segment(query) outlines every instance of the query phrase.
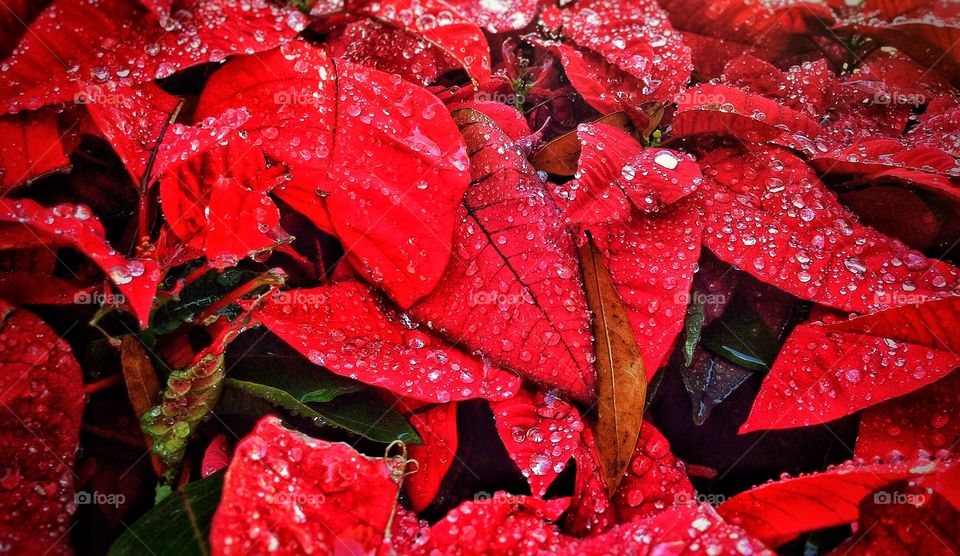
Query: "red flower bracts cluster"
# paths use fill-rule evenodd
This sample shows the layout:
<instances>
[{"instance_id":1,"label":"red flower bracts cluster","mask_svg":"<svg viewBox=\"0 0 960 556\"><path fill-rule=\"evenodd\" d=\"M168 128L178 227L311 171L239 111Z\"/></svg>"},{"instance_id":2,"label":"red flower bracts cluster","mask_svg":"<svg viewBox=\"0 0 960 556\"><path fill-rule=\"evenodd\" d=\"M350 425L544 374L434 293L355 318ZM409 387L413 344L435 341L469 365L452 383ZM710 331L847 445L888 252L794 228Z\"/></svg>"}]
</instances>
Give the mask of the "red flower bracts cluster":
<instances>
[{"instance_id":1,"label":"red flower bracts cluster","mask_svg":"<svg viewBox=\"0 0 960 556\"><path fill-rule=\"evenodd\" d=\"M0 552L59 554L651 554L957 554L960 550L960 372L960 161L960 8L952 0L694 0L40 0L11 2L0 14L0 425L5 450L0 459Z\"/></svg>"}]
</instances>

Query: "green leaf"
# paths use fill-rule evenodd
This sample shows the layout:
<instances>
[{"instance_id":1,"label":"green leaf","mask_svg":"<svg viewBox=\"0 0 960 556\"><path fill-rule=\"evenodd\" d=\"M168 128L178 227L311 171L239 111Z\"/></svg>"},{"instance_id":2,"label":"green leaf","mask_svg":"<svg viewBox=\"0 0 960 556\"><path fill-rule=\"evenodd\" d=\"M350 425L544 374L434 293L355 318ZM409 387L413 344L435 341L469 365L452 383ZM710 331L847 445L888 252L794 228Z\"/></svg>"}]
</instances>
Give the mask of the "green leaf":
<instances>
[{"instance_id":1,"label":"green leaf","mask_svg":"<svg viewBox=\"0 0 960 556\"><path fill-rule=\"evenodd\" d=\"M373 392L359 384L319 368L280 367L253 377L248 371L226 379L225 384L230 388L269 402L295 415L310 419L319 425L336 426L379 443L389 443L399 439L409 444L419 444L420 440L412 426L398 413L376 398Z\"/></svg>"},{"instance_id":2,"label":"green leaf","mask_svg":"<svg viewBox=\"0 0 960 556\"><path fill-rule=\"evenodd\" d=\"M253 272L239 269L227 269L222 272L211 270L191 283L185 286L176 299L169 301L158 308L153 315L151 330L155 335L163 335L173 332L184 323L190 320L200 312L257 275ZM187 270L193 267L188 265Z\"/></svg>"},{"instance_id":3,"label":"green leaf","mask_svg":"<svg viewBox=\"0 0 960 556\"><path fill-rule=\"evenodd\" d=\"M698 290L693 289L693 294L687 308L684 325L685 332L684 353L685 366L689 366L693 360L693 356L696 346L700 340L703 326L705 319L705 297L699 294Z\"/></svg>"},{"instance_id":4,"label":"green leaf","mask_svg":"<svg viewBox=\"0 0 960 556\"><path fill-rule=\"evenodd\" d=\"M221 496L224 472L219 472L204 479L188 484L181 490L173 492L123 532L111 546L108 556L138 556L145 554L179 556L210 555L208 540L211 522Z\"/></svg>"},{"instance_id":5,"label":"green leaf","mask_svg":"<svg viewBox=\"0 0 960 556\"><path fill-rule=\"evenodd\" d=\"M719 319L712 322L702 333L701 344L715 354L747 369L764 372L769 370L779 350L777 339L754 310L746 306L730 306Z\"/></svg>"},{"instance_id":6,"label":"green leaf","mask_svg":"<svg viewBox=\"0 0 960 556\"><path fill-rule=\"evenodd\" d=\"M231 378L239 381L256 383L282 390L300 404L314 402L324 403L331 401L341 395L359 392L365 387L362 383L327 371L307 361L301 356L285 356L280 354L246 355L241 365L231 371Z\"/></svg>"}]
</instances>

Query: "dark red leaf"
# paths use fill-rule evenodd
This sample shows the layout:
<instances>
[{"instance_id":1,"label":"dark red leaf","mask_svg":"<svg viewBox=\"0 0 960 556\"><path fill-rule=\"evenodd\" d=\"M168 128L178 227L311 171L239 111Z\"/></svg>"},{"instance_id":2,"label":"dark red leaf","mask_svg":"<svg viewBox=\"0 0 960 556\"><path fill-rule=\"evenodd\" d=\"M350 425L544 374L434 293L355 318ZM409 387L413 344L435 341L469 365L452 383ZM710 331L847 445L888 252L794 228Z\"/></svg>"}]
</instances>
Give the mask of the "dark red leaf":
<instances>
[{"instance_id":1,"label":"dark red leaf","mask_svg":"<svg viewBox=\"0 0 960 556\"><path fill-rule=\"evenodd\" d=\"M6 223L6 238L0 241L0 249L42 248L47 249L63 246L74 247L88 257L102 269L123 295L127 304L142 326L146 328L160 275L156 261L148 259L128 259L117 253L106 241L103 226L86 206L65 204L50 208L46 208L29 199L0 202L0 222Z\"/></svg>"},{"instance_id":2,"label":"dark red leaf","mask_svg":"<svg viewBox=\"0 0 960 556\"><path fill-rule=\"evenodd\" d=\"M468 160L462 138L440 101L421 88L384 73L342 61L335 63L321 50L299 41L261 56L239 57L212 76L198 104L197 118L220 114L231 108L247 107L257 111L244 127L250 134L244 143L261 148L270 157L288 165L293 179L274 193L324 229L340 237L350 261L371 281L379 285L403 308L407 308L435 287L449 259L456 211L468 182Z\"/></svg>"},{"instance_id":3,"label":"dark red leaf","mask_svg":"<svg viewBox=\"0 0 960 556\"><path fill-rule=\"evenodd\" d=\"M717 511L730 523L741 526L748 534L775 548L804 532L851 523L859 518L859 503L865 497L888 483L916 478L941 472L949 465L921 460L888 464L866 464L850 462L835 466L826 471L768 483L739 494L720 505Z\"/></svg>"},{"instance_id":4,"label":"dark red leaf","mask_svg":"<svg viewBox=\"0 0 960 556\"><path fill-rule=\"evenodd\" d=\"M285 291L275 295L255 317L270 330L313 362L341 375L389 390L397 394L425 401L445 403L449 401L483 397L498 399L510 398L520 385L515 376L473 359L459 350L448 346L430 332L422 330L406 315L386 307L365 285L355 282L344 282L326 287Z\"/></svg>"},{"instance_id":5,"label":"dark red leaf","mask_svg":"<svg viewBox=\"0 0 960 556\"><path fill-rule=\"evenodd\" d=\"M960 511L936 491L930 491L904 482L887 486L862 500L859 510L860 518L855 528L855 535L830 552L831 556L864 556L887 553L916 553L934 556L950 556L960 552Z\"/></svg>"},{"instance_id":6,"label":"dark red leaf","mask_svg":"<svg viewBox=\"0 0 960 556\"><path fill-rule=\"evenodd\" d=\"M12 52L28 29L29 23L44 10L49 2L45 0L8 0L4 5L4 9L0 11L0 59L5 58Z\"/></svg>"},{"instance_id":7,"label":"dark red leaf","mask_svg":"<svg viewBox=\"0 0 960 556\"><path fill-rule=\"evenodd\" d=\"M388 460L364 457L347 444L322 441L285 428L276 417L266 417L259 422L254 431L239 443L226 475L222 497L214 518L210 536L213 555L268 553L290 555L309 553L341 554L368 553L379 547L394 507L399 486L394 477L395 470Z\"/></svg>"},{"instance_id":8,"label":"dark red leaf","mask_svg":"<svg viewBox=\"0 0 960 556\"><path fill-rule=\"evenodd\" d=\"M951 297L915 305L907 305L843 321L804 324L795 328L778 355L775 365L765 379L749 417L739 431L787 428L828 422L880 402L909 393L944 376L960 366L960 341L954 321L960 309L960 297Z\"/></svg>"},{"instance_id":9,"label":"dark red leaf","mask_svg":"<svg viewBox=\"0 0 960 556\"><path fill-rule=\"evenodd\" d=\"M269 49L292 39L305 25L304 17L291 8L282 8L270 3L221 2L214 0L202 0L162 21L133 0L104 0L94 5L65 0L57 0L31 24L22 42L0 69L0 112L6 113L39 108L48 104L83 101L84 87L89 84L98 85L111 81L141 83L170 76L177 71L206 62L218 62L233 54Z\"/></svg>"},{"instance_id":10,"label":"dark red leaf","mask_svg":"<svg viewBox=\"0 0 960 556\"><path fill-rule=\"evenodd\" d=\"M346 4L349 11L367 16L400 29L425 43L418 46L404 40L396 51L400 56L409 60L415 58L419 51L430 45L441 50L459 63L476 83L484 83L490 78L490 50L485 37L479 27L442 0L351 0Z\"/></svg>"},{"instance_id":11,"label":"dark red leaf","mask_svg":"<svg viewBox=\"0 0 960 556\"><path fill-rule=\"evenodd\" d=\"M950 97L943 96L936 98L930 102L922 115L918 116L919 124L910 130L904 138L914 146L939 149L955 157L960 156L960 142L955 139L955 130L960 128L960 102Z\"/></svg>"},{"instance_id":12,"label":"dark red leaf","mask_svg":"<svg viewBox=\"0 0 960 556\"><path fill-rule=\"evenodd\" d=\"M786 70L781 70L772 64L749 55L743 55L731 61L724 69L723 81L751 93L772 99L811 118L819 119L825 114L829 106L836 79L827 61L823 59L798 65L792 66Z\"/></svg>"},{"instance_id":13,"label":"dark red leaf","mask_svg":"<svg viewBox=\"0 0 960 556\"><path fill-rule=\"evenodd\" d=\"M796 0L772 4L758 0L715 2L708 0L658 0L668 13L671 23L681 34L684 44L690 48L694 67L708 79L719 76L728 61L743 54L747 54L776 64L794 55L816 49L811 36L822 33L833 23L834 17L828 7L818 3Z\"/></svg>"},{"instance_id":14,"label":"dark red leaf","mask_svg":"<svg viewBox=\"0 0 960 556\"><path fill-rule=\"evenodd\" d=\"M539 392L534 395L523 389L517 396L491 405L499 435L508 453L530 485L533 496L542 498L550 485L566 467L580 442L580 434L584 426L578 411L570 405L548 393Z\"/></svg>"},{"instance_id":15,"label":"dark red leaf","mask_svg":"<svg viewBox=\"0 0 960 556\"><path fill-rule=\"evenodd\" d=\"M461 222L454 236L454 254L437 289L411 309L410 313L442 334L546 387L557 387L582 401L593 397L596 376L588 356L592 345L586 303L571 236L561 225L558 210L547 193L543 183L518 149L489 118L473 110L458 110L454 116L473 155L471 159L472 180L459 215Z\"/></svg>"},{"instance_id":16,"label":"dark red leaf","mask_svg":"<svg viewBox=\"0 0 960 556\"><path fill-rule=\"evenodd\" d=\"M560 9L547 9L542 16L544 24L576 46L556 43L546 45L555 48L562 58L566 75L577 90L592 107L605 115L623 109L635 117L639 125L646 120L641 105L649 101L670 102L688 82L691 68L689 51L669 23L663 10L652 0L627 4L600 0L590 0Z\"/></svg>"},{"instance_id":17,"label":"dark red leaf","mask_svg":"<svg viewBox=\"0 0 960 556\"><path fill-rule=\"evenodd\" d=\"M809 152L816 152L816 141L820 141L821 130L817 123L802 113L764 97L747 93L738 89L724 85L703 85L686 90L679 99L677 113L672 122L672 133L674 137L684 137L705 134L731 135L745 141L757 143L771 142Z\"/></svg>"},{"instance_id":18,"label":"dark red leaf","mask_svg":"<svg viewBox=\"0 0 960 556\"><path fill-rule=\"evenodd\" d=\"M0 526L0 539L9 552L21 554L71 554L69 535L71 515L76 510L74 463L80 440L80 428L84 405L83 374L68 344L35 315L0 300L0 338L3 344L0 378L0 402L4 406L0 423L5 448L0 459L0 505L8 511Z\"/></svg>"},{"instance_id":19,"label":"dark red leaf","mask_svg":"<svg viewBox=\"0 0 960 556\"><path fill-rule=\"evenodd\" d=\"M701 160L705 179L700 189L706 220L704 245L721 259L768 283L799 297L847 311L870 312L947 294L958 290L958 270L951 266L925 257L902 244L858 223L855 217L836 200L801 159L784 149L771 148L745 153L734 150L716 150Z\"/></svg>"},{"instance_id":20,"label":"dark red leaf","mask_svg":"<svg viewBox=\"0 0 960 556\"><path fill-rule=\"evenodd\" d=\"M848 191L842 191L838 193L839 200L859 217L861 222L889 236L900 240L912 248L918 250L926 250L937 240L946 220L916 193L904 187L888 186L883 185Z\"/></svg>"},{"instance_id":21,"label":"dark red leaf","mask_svg":"<svg viewBox=\"0 0 960 556\"><path fill-rule=\"evenodd\" d=\"M553 192L568 221L583 224L604 223L627 220L633 209L646 213L653 213L693 192L702 180L700 169L692 156L661 148L645 148L630 135L614 127L603 124L582 124L576 131L581 147L575 179L555 187Z\"/></svg>"},{"instance_id":22,"label":"dark red leaf","mask_svg":"<svg viewBox=\"0 0 960 556\"><path fill-rule=\"evenodd\" d=\"M439 491L445 475L455 461L458 443L457 424L458 403L452 402L435 406L424 411L409 413L407 418L422 440L422 445L412 445L407 448L411 460L416 460L416 472L408 476L405 481L405 490L409 498L412 509L416 512L421 512L431 504Z\"/></svg>"}]
</instances>

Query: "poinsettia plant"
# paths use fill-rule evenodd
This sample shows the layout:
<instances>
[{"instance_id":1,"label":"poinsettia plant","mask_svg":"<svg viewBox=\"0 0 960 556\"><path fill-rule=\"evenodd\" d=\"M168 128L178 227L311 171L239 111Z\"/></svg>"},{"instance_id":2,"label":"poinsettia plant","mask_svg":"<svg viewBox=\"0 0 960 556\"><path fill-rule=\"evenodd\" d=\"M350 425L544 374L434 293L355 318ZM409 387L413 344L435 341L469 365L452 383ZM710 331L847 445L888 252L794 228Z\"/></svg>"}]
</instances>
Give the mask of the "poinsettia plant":
<instances>
[{"instance_id":1,"label":"poinsettia plant","mask_svg":"<svg viewBox=\"0 0 960 556\"><path fill-rule=\"evenodd\" d=\"M739 0L40 0L5 3L0 19L0 427L5 449L0 459L0 551L18 554L773 554L960 553L960 471L954 455L960 436L960 271L955 265L960 231L960 8L950 0Z\"/></svg>"}]
</instances>

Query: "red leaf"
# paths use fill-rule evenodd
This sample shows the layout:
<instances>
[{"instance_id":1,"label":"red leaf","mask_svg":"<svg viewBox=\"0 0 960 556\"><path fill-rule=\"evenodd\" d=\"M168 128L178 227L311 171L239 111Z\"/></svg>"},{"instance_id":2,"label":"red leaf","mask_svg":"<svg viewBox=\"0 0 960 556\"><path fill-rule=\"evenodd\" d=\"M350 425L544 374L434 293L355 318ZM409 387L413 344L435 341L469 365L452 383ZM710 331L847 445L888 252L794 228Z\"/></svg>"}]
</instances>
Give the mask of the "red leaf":
<instances>
[{"instance_id":1,"label":"red leaf","mask_svg":"<svg viewBox=\"0 0 960 556\"><path fill-rule=\"evenodd\" d=\"M938 493L905 483L890 485L863 499L860 505L860 518L855 529L855 535L830 552L830 556L868 556L876 554L909 553L942 556L950 556L960 552L960 512L944 497Z\"/></svg>"},{"instance_id":2,"label":"red leaf","mask_svg":"<svg viewBox=\"0 0 960 556\"><path fill-rule=\"evenodd\" d=\"M948 465L921 461L890 464L859 464L850 462L833 467L826 471L768 483L737 495L720 505L717 510L726 520L743 528L749 533L773 548L791 540L804 532L851 523L857 520L859 513L858 505L863 498L888 483L920 477L946 469Z\"/></svg>"},{"instance_id":3,"label":"red leaf","mask_svg":"<svg viewBox=\"0 0 960 556\"><path fill-rule=\"evenodd\" d=\"M581 433L581 442L575 454L576 472L573 497L570 509L565 518L565 530L576 536L585 536L589 534L603 532L616 523L617 519L616 510L611 502L607 485L599 461L599 457L592 431L588 426Z\"/></svg>"},{"instance_id":4,"label":"red leaf","mask_svg":"<svg viewBox=\"0 0 960 556\"><path fill-rule=\"evenodd\" d=\"M644 368L649 381L665 362L683 325L684 316L689 299L689 293L700 252L701 218L696 204L693 199L680 202L660 213L632 220L624 224L615 224L592 230L597 246L602 251L616 289L627 310L631 325L644 361Z\"/></svg>"},{"instance_id":5,"label":"red leaf","mask_svg":"<svg viewBox=\"0 0 960 556\"><path fill-rule=\"evenodd\" d=\"M691 49L693 64L707 79L719 76L728 61L743 54L747 54L775 63L795 54L817 48L809 37L825 31L834 21L830 8L821 4L797 0L773 4L757 0L715 2L708 0L657 0L669 14L670 22L682 35L684 43Z\"/></svg>"},{"instance_id":6,"label":"red leaf","mask_svg":"<svg viewBox=\"0 0 960 556\"><path fill-rule=\"evenodd\" d=\"M435 82L446 73L462 69L461 65L441 49L432 46L429 42L402 30L380 21L369 19L348 22L332 36L326 44L326 49L331 56L386 72L399 75L411 82L426 86Z\"/></svg>"},{"instance_id":7,"label":"red leaf","mask_svg":"<svg viewBox=\"0 0 960 556\"><path fill-rule=\"evenodd\" d=\"M484 83L490 78L490 50L485 37L479 27L461 15L443 0L352 0L346 4L349 11L367 16L395 27L425 42L419 49L432 45L438 48L459 63L476 83ZM399 54L408 60L416 56L417 47L408 43L401 43L400 47L406 51Z\"/></svg>"},{"instance_id":8,"label":"red leaf","mask_svg":"<svg viewBox=\"0 0 960 556\"><path fill-rule=\"evenodd\" d=\"M739 431L787 428L828 422L880 402L909 393L946 375L960 365L960 337L953 322L960 309L960 297L952 297L914 305L908 305L842 321L804 324L794 329L761 387L750 416Z\"/></svg>"},{"instance_id":9,"label":"red leaf","mask_svg":"<svg viewBox=\"0 0 960 556\"><path fill-rule=\"evenodd\" d=\"M534 395L523 389L517 396L491 405L499 435L508 453L530 485L533 496L542 498L550 485L566 467L580 441L580 432L585 428L578 411L570 405L548 393L539 392Z\"/></svg>"},{"instance_id":10,"label":"red leaf","mask_svg":"<svg viewBox=\"0 0 960 556\"><path fill-rule=\"evenodd\" d=\"M462 138L440 101L425 90L387 74L342 61L334 63L323 51L300 41L260 56L240 57L227 64L210 79L197 107L197 118L219 114L232 107L262 106L244 127L250 134L244 143L262 148L266 155L287 165L294 179L274 192L291 206L340 238L351 262L370 280L379 285L403 308L407 308L435 287L450 256L450 239L454 230L455 210L468 183L468 161Z\"/></svg>"},{"instance_id":11,"label":"red leaf","mask_svg":"<svg viewBox=\"0 0 960 556\"><path fill-rule=\"evenodd\" d=\"M960 69L960 55L954 47L960 40L960 13L952 12L937 16L928 12L916 17L903 16L895 18L889 23L874 19L863 22L855 21L845 29L871 38L878 42L898 49L929 69L951 80L955 84L959 83L956 70Z\"/></svg>"},{"instance_id":12,"label":"red leaf","mask_svg":"<svg viewBox=\"0 0 960 556\"><path fill-rule=\"evenodd\" d=\"M811 160L811 164L821 172L843 174L858 174L869 180L895 179L925 188L960 200L960 187L951 180L960 177L960 163L951 155L937 148L919 147L909 148L900 141L891 139L871 139L827 153L819 154Z\"/></svg>"},{"instance_id":13,"label":"red leaf","mask_svg":"<svg viewBox=\"0 0 960 556\"><path fill-rule=\"evenodd\" d=\"M691 193L702 180L700 169L692 156L665 149L654 148L646 149L626 132L605 124L581 124L576 131L581 148L576 175L576 179L554 188L554 195L570 222L585 224L601 223L626 220L634 208L641 212L653 213Z\"/></svg>"},{"instance_id":14,"label":"red leaf","mask_svg":"<svg viewBox=\"0 0 960 556\"><path fill-rule=\"evenodd\" d=\"M104 0L93 6L68 0L57 0L30 25L30 30L0 71L0 112L6 113L39 108L49 104L83 100L81 93L87 84L101 84L112 80L131 83L141 83L169 76L175 72L204 62L218 62L233 54L268 49L292 39L305 25L304 17L291 8L282 8L270 3L222 2L215 0L202 0L183 11L161 21L133 0Z\"/></svg>"},{"instance_id":15,"label":"red leaf","mask_svg":"<svg viewBox=\"0 0 960 556\"><path fill-rule=\"evenodd\" d=\"M152 82L136 86L119 83L109 83L103 86L87 87L80 93L87 110L105 138L121 158L135 183L143 187L173 168L224 139L234 129L242 125L249 117L244 111L230 109L216 118L210 117L196 126L188 126L173 122L179 112L182 100L168 94Z\"/></svg>"},{"instance_id":16,"label":"red leaf","mask_svg":"<svg viewBox=\"0 0 960 556\"><path fill-rule=\"evenodd\" d=\"M960 142L955 140L956 129L960 128L960 102L953 98L944 96L936 98L930 102L923 114L917 117L920 123L909 131L905 137L913 146L939 149L955 157L960 156Z\"/></svg>"},{"instance_id":17,"label":"red leaf","mask_svg":"<svg viewBox=\"0 0 960 556\"><path fill-rule=\"evenodd\" d=\"M816 152L814 141L822 134L817 123L803 114L767 98L746 93L738 89L723 85L702 85L686 91L680 98L672 126L673 137L684 137L702 134L732 135L743 140L756 143L771 142L810 152Z\"/></svg>"},{"instance_id":18,"label":"red leaf","mask_svg":"<svg viewBox=\"0 0 960 556\"><path fill-rule=\"evenodd\" d=\"M913 249L926 250L938 239L946 219L916 193L904 187L888 186L875 186L837 193L839 200L859 217L861 222L891 237L901 240Z\"/></svg>"},{"instance_id":19,"label":"red leaf","mask_svg":"<svg viewBox=\"0 0 960 556\"><path fill-rule=\"evenodd\" d=\"M206 477L213 474L229 465L231 459L230 448L226 435L220 434L213 439L205 450L201 465L201 477Z\"/></svg>"},{"instance_id":20,"label":"red leaf","mask_svg":"<svg viewBox=\"0 0 960 556\"><path fill-rule=\"evenodd\" d=\"M424 411L407 414L408 420L423 441L423 445L409 445L408 449L410 460L417 460L417 471L406 478L405 488L412 508L415 512L422 512L434 501L446 474L454 462L458 446L457 419L458 403L453 402L445 404L438 405Z\"/></svg>"},{"instance_id":21,"label":"red leaf","mask_svg":"<svg viewBox=\"0 0 960 556\"><path fill-rule=\"evenodd\" d=\"M460 213L461 222L454 238L454 255L436 290L410 310L413 315L445 336L546 387L556 387L582 401L593 397L596 375L587 357L592 345L586 303L572 240L560 223L558 211L545 190L544 185L518 149L490 119L476 111L462 109L453 114L471 151L471 182Z\"/></svg>"},{"instance_id":22,"label":"red leaf","mask_svg":"<svg viewBox=\"0 0 960 556\"><path fill-rule=\"evenodd\" d=\"M431 333L422 330L405 315L385 307L367 287L357 282L344 282L330 286L281 292L272 298L255 317L270 330L313 362L341 375L389 390L397 394L425 401L445 403L449 401L483 397L490 399L503 399L512 395L519 387L519 381L512 375L471 358L456 348L449 347Z\"/></svg>"},{"instance_id":23,"label":"red leaf","mask_svg":"<svg viewBox=\"0 0 960 556\"><path fill-rule=\"evenodd\" d=\"M532 497L511 495L504 492L497 492L491 497L463 503L430 528L422 547L415 547L419 550L399 550L399 553L446 554L462 556L484 555L537 554L558 546L562 539L557 527L549 522L556 520L569 504L569 499L564 498L544 501Z\"/></svg>"},{"instance_id":24,"label":"red leaf","mask_svg":"<svg viewBox=\"0 0 960 556\"><path fill-rule=\"evenodd\" d=\"M743 55L731 61L724 69L723 81L728 84L743 89L748 92L766 97L802 113L811 118L820 118L825 114L829 106L836 79L827 61L823 59L808 63L792 66L784 72L768 62L749 55Z\"/></svg>"},{"instance_id":25,"label":"red leaf","mask_svg":"<svg viewBox=\"0 0 960 556\"><path fill-rule=\"evenodd\" d=\"M847 311L870 312L947 294L958 290L958 271L948 264L926 258L902 244L858 223L855 217L838 203L834 195L825 188L804 162L786 150L771 148L743 154L732 150L713 151L700 162L706 178L700 189L706 220L704 245L720 258L766 282L799 297Z\"/></svg>"},{"instance_id":26,"label":"red leaf","mask_svg":"<svg viewBox=\"0 0 960 556\"><path fill-rule=\"evenodd\" d=\"M494 34L520 30L526 28L535 18L540 4L540 0L505 0L495 3L490 3L483 0L448 0L448 4L455 8L468 19L483 27L488 32Z\"/></svg>"},{"instance_id":27,"label":"red leaf","mask_svg":"<svg viewBox=\"0 0 960 556\"><path fill-rule=\"evenodd\" d=\"M156 262L149 259L127 259L120 255L107 243L102 225L86 206L64 204L48 209L29 199L0 202L0 222L6 223L6 239L0 242L0 249L45 248L68 246L76 248L100 267L125 297L125 301L142 326L146 328L160 275Z\"/></svg>"},{"instance_id":28,"label":"red leaf","mask_svg":"<svg viewBox=\"0 0 960 556\"><path fill-rule=\"evenodd\" d=\"M4 343L0 376L0 402L3 406L1 429L5 448L1 457L0 504L9 511L0 527L0 535L7 550L19 554L71 554L68 532L72 514L75 510L73 465L78 448L84 401L82 372L67 343L59 338L53 330L31 313L0 300L0 335Z\"/></svg>"},{"instance_id":29,"label":"red leaf","mask_svg":"<svg viewBox=\"0 0 960 556\"><path fill-rule=\"evenodd\" d=\"M65 155L56 113L47 110L0 116L0 134L5 140L0 146L0 192L5 193L14 187L65 167L69 165L69 160Z\"/></svg>"},{"instance_id":30,"label":"red leaf","mask_svg":"<svg viewBox=\"0 0 960 556\"><path fill-rule=\"evenodd\" d=\"M899 457L913 458L923 454L933 454L942 455L955 447L960 439L960 400L956 394L960 389L960 373L954 372L945 378L905 396L878 404L864 411L861 418L855 453L857 457L867 460L874 458L889 460Z\"/></svg>"},{"instance_id":31,"label":"red leaf","mask_svg":"<svg viewBox=\"0 0 960 556\"><path fill-rule=\"evenodd\" d=\"M4 5L4 9L0 11L0 59L6 58L18 44L23 36L27 31L29 23L44 10L49 2L45 0L7 0Z\"/></svg>"},{"instance_id":32,"label":"red leaf","mask_svg":"<svg viewBox=\"0 0 960 556\"><path fill-rule=\"evenodd\" d=\"M679 555L746 554L762 556L773 556L773 552L766 549L762 543L746 535L741 528L724 521L709 504L677 506L644 519L622 524L603 534L580 540L573 540L557 553L581 556L605 556L626 549L629 554L639 556Z\"/></svg>"},{"instance_id":33,"label":"red leaf","mask_svg":"<svg viewBox=\"0 0 960 556\"><path fill-rule=\"evenodd\" d=\"M694 488L687 476L685 464L672 454L668 440L651 424L645 421L627 472L612 500L622 521L634 521L655 515L667 508L676 504L689 504L696 498Z\"/></svg>"},{"instance_id":34,"label":"red leaf","mask_svg":"<svg viewBox=\"0 0 960 556\"><path fill-rule=\"evenodd\" d=\"M259 422L254 431L239 443L226 475L221 501L214 517L210 536L213 555L240 555L269 552L280 555L315 553L338 554L367 553L379 547L394 507L398 486L387 460L365 457L346 444L317 440L283 427L276 417L266 417Z\"/></svg>"},{"instance_id":35,"label":"red leaf","mask_svg":"<svg viewBox=\"0 0 960 556\"><path fill-rule=\"evenodd\" d=\"M640 105L650 101L670 102L682 89L690 79L690 52L669 23L663 10L652 0L627 4L597 0L588 0L563 9L547 9L543 15L543 24L574 44L544 43L560 54L566 74L575 88L593 108L604 114L625 110L640 124L647 121Z\"/></svg>"}]
</instances>

